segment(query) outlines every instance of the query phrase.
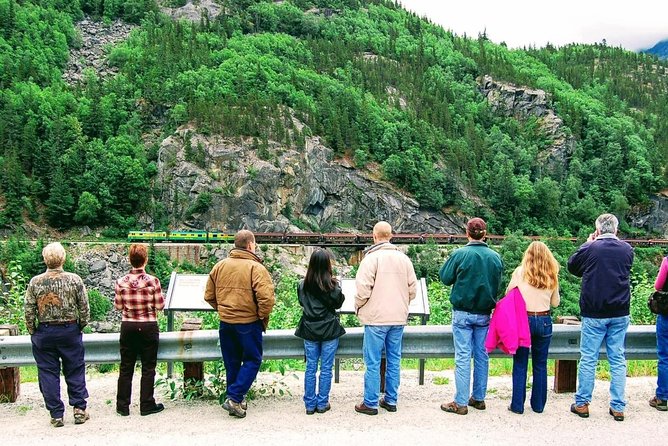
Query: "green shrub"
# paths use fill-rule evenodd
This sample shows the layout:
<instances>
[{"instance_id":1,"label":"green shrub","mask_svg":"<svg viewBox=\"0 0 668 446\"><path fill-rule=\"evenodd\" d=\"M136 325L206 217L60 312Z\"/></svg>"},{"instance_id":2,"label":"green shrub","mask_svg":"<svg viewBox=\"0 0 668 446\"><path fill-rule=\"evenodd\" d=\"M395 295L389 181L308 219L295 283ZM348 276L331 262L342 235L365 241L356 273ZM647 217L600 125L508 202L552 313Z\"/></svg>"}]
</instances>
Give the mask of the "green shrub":
<instances>
[{"instance_id":1,"label":"green shrub","mask_svg":"<svg viewBox=\"0 0 668 446\"><path fill-rule=\"evenodd\" d=\"M96 289L92 289L88 291L88 295L90 310L90 316L92 321L102 321L106 319L107 313L111 310L112 306L111 301Z\"/></svg>"}]
</instances>

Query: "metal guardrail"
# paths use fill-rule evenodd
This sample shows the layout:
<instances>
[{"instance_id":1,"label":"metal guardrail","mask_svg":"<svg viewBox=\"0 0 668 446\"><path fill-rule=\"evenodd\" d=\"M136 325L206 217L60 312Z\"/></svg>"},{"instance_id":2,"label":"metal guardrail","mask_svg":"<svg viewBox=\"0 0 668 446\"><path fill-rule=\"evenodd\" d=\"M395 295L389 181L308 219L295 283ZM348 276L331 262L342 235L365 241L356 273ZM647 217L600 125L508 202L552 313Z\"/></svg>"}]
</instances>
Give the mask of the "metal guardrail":
<instances>
[{"instance_id":1,"label":"metal guardrail","mask_svg":"<svg viewBox=\"0 0 668 446\"><path fill-rule=\"evenodd\" d=\"M160 342L158 356L159 361L199 362L220 359L219 336L216 330L165 332L160 334ZM406 358L433 358L454 357L452 326L407 326L404 333L402 356ZM264 359L277 359L304 358L303 340L294 336L294 330L270 330L264 337ZM84 334L85 358L87 363L120 363L119 342L119 333L111 334ZM656 360L656 339L655 326L634 326L629 327L626 338L626 359ZM29 336L0 336L0 367L35 365ZM555 325L549 351L549 357L553 359L579 359L580 327L575 325ZM341 338L337 354L338 358L362 357L363 328L346 328L347 334ZM495 351L489 356L496 357L508 357L500 351ZM601 358L605 358L605 350L601 349Z\"/></svg>"}]
</instances>

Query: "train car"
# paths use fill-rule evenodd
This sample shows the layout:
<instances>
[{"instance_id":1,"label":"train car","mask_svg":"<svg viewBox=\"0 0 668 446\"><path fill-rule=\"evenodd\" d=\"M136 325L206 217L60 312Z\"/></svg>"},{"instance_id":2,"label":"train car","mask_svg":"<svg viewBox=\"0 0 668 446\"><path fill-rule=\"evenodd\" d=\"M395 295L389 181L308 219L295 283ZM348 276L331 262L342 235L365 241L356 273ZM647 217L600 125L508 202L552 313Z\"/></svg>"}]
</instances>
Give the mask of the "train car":
<instances>
[{"instance_id":1,"label":"train car","mask_svg":"<svg viewBox=\"0 0 668 446\"><path fill-rule=\"evenodd\" d=\"M357 237L358 243L362 245L369 245L369 246L374 244L373 238L373 234L371 233L367 233L365 234L359 234Z\"/></svg>"},{"instance_id":2,"label":"train car","mask_svg":"<svg viewBox=\"0 0 668 446\"><path fill-rule=\"evenodd\" d=\"M145 231L131 231L128 233L127 240L130 242L137 242L160 241L165 241L168 239L167 232L163 231L159 232Z\"/></svg>"},{"instance_id":3,"label":"train car","mask_svg":"<svg viewBox=\"0 0 668 446\"><path fill-rule=\"evenodd\" d=\"M276 244L284 242L284 233L273 232L269 233L263 233L259 232L254 234L257 243L267 243Z\"/></svg>"},{"instance_id":4,"label":"train car","mask_svg":"<svg viewBox=\"0 0 668 446\"><path fill-rule=\"evenodd\" d=\"M302 233L288 233L284 234L284 239L285 243L292 244L303 244L307 245L314 244L320 244L322 240L322 235L319 233L311 233L306 232Z\"/></svg>"},{"instance_id":5,"label":"train car","mask_svg":"<svg viewBox=\"0 0 668 446\"><path fill-rule=\"evenodd\" d=\"M233 243L234 241L235 234L229 234L221 232L213 231L209 231L207 234L207 241L210 243Z\"/></svg>"},{"instance_id":6,"label":"train car","mask_svg":"<svg viewBox=\"0 0 668 446\"><path fill-rule=\"evenodd\" d=\"M181 243L207 242L207 232L203 231L171 231L169 234L168 239L170 242Z\"/></svg>"},{"instance_id":7,"label":"train car","mask_svg":"<svg viewBox=\"0 0 668 446\"><path fill-rule=\"evenodd\" d=\"M354 245L358 244L358 235L351 233L323 233L322 236L322 243L326 245Z\"/></svg>"},{"instance_id":8,"label":"train car","mask_svg":"<svg viewBox=\"0 0 668 446\"><path fill-rule=\"evenodd\" d=\"M419 244L423 243L423 239L421 234L394 234L391 239L391 243L396 244Z\"/></svg>"}]
</instances>

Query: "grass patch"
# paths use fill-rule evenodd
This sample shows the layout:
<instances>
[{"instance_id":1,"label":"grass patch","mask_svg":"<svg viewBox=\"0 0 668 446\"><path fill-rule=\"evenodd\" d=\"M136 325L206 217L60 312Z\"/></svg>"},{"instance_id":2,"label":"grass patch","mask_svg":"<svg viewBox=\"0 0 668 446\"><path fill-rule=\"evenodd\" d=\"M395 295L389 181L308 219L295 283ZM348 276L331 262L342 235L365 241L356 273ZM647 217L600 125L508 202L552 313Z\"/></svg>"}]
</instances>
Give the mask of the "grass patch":
<instances>
[{"instance_id":1,"label":"grass patch","mask_svg":"<svg viewBox=\"0 0 668 446\"><path fill-rule=\"evenodd\" d=\"M445 385L449 384L449 378L447 377L438 377L438 376L432 378L432 383L436 385Z\"/></svg>"}]
</instances>

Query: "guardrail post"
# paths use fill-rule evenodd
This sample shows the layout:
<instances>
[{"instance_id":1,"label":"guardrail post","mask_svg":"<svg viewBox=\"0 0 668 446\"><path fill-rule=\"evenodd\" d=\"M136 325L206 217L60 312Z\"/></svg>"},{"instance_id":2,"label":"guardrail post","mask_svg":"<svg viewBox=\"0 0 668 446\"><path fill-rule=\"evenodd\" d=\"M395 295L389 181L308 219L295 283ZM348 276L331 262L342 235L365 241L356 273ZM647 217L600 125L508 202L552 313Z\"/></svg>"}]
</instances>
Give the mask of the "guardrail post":
<instances>
[{"instance_id":1,"label":"guardrail post","mask_svg":"<svg viewBox=\"0 0 668 446\"><path fill-rule=\"evenodd\" d=\"M0 367L0 403L4 402L8 402L12 403L16 401L20 394L20 367ZM15 325L0 325L0 336L14 336L18 335L18 327Z\"/></svg>"},{"instance_id":2,"label":"guardrail post","mask_svg":"<svg viewBox=\"0 0 668 446\"><path fill-rule=\"evenodd\" d=\"M577 387L577 360L555 360L555 368L554 391L556 393L562 393L575 392ZM557 317L557 324L576 325L580 325L580 321L574 316Z\"/></svg>"},{"instance_id":3,"label":"guardrail post","mask_svg":"<svg viewBox=\"0 0 668 446\"><path fill-rule=\"evenodd\" d=\"M183 377L184 389L186 389L194 383L199 381L204 382L204 362L184 362L184 373ZM187 319L182 323L181 331L196 331L201 329L202 319L198 318L191 319Z\"/></svg>"}]
</instances>

